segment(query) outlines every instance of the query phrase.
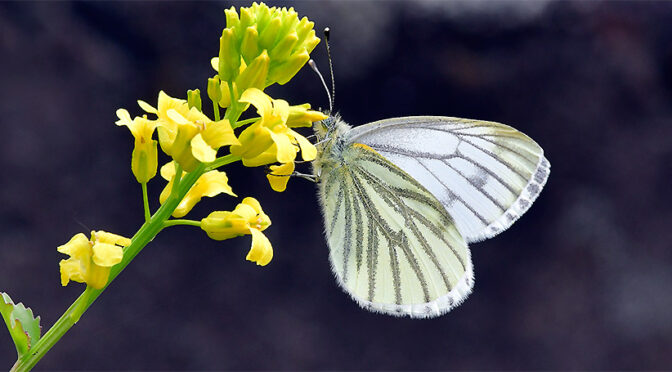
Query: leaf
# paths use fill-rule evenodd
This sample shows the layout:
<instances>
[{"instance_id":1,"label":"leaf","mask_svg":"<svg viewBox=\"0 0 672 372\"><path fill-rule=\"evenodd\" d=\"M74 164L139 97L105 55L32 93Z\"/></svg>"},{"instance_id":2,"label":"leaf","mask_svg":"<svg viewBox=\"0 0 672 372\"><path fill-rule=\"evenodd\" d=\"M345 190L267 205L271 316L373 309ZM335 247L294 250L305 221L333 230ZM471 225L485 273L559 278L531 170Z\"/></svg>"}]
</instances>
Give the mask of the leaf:
<instances>
[{"instance_id":1,"label":"leaf","mask_svg":"<svg viewBox=\"0 0 672 372\"><path fill-rule=\"evenodd\" d=\"M14 341L19 357L26 353L40 338L41 334L40 317L34 318L31 308L27 308L21 303L15 304L7 293L0 292L2 298L0 301L0 312L7 326L11 336Z\"/></svg>"}]
</instances>

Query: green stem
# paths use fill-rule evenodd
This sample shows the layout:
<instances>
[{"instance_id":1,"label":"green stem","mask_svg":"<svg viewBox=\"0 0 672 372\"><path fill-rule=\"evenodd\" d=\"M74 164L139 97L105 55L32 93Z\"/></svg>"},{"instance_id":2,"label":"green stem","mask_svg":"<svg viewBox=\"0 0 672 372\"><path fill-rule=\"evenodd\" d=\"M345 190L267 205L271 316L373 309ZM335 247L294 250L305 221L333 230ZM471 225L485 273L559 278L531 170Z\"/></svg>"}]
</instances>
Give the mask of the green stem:
<instances>
[{"instance_id":1,"label":"green stem","mask_svg":"<svg viewBox=\"0 0 672 372\"><path fill-rule=\"evenodd\" d=\"M124 249L124 254L122 262L112 267L108 283L104 288L100 289L87 288L73 303L56 322L30 350L30 351L19 358L11 371L29 371L79 319L82 315L109 285L156 235L164 227L164 223L171 215L191 187L205 171L205 165L201 164L193 171L184 175L169 197L148 221L144 223L134 236L130 245ZM182 174L179 168L177 174Z\"/></svg>"},{"instance_id":2,"label":"green stem","mask_svg":"<svg viewBox=\"0 0 672 372\"><path fill-rule=\"evenodd\" d=\"M235 156L231 154L229 154L218 158L214 161L208 164L206 170L206 171L213 170L225 165L241 160L241 156Z\"/></svg>"},{"instance_id":3,"label":"green stem","mask_svg":"<svg viewBox=\"0 0 672 372\"><path fill-rule=\"evenodd\" d=\"M235 123L240 115L238 111L238 96L234 93L233 84L229 82L228 87L229 87L230 101L230 105L227 109L225 113L225 119L229 119L229 123Z\"/></svg>"},{"instance_id":4,"label":"green stem","mask_svg":"<svg viewBox=\"0 0 672 372\"><path fill-rule=\"evenodd\" d=\"M173 183L171 191L171 195L175 194L177 189L180 184L182 173L182 169L178 162L174 162L175 172L175 174L173 178Z\"/></svg>"},{"instance_id":5,"label":"green stem","mask_svg":"<svg viewBox=\"0 0 672 372\"><path fill-rule=\"evenodd\" d=\"M217 102L213 101L212 100L213 105L213 109L215 121L220 121L220 114L219 105Z\"/></svg>"},{"instance_id":6,"label":"green stem","mask_svg":"<svg viewBox=\"0 0 672 372\"><path fill-rule=\"evenodd\" d=\"M255 117L253 118L247 119L235 122L233 125L233 129L235 129L250 123L252 123L257 121L261 118L259 117Z\"/></svg>"},{"instance_id":7,"label":"green stem","mask_svg":"<svg viewBox=\"0 0 672 372\"><path fill-rule=\"evenodd\" d=\"M200 221L191 220L185 219L173 219L175 220L170 220L164 221L163 226L166 227L174 226L179 225L184 225L195 226L200 227L201 223Z\"/></svg>"},{"instance_id":8,"label":"green stem","mask_svg":"<svg viewBox=\"0 0 672 372\"><path fill-rule=\"evenodd\" d=\"M146 183L141 183L142 188L143 204L144 208L145 222L147 222L150 220L151 216L149 205L147 189L147 183L145 182Z\"/></svg>"}]
</instances>

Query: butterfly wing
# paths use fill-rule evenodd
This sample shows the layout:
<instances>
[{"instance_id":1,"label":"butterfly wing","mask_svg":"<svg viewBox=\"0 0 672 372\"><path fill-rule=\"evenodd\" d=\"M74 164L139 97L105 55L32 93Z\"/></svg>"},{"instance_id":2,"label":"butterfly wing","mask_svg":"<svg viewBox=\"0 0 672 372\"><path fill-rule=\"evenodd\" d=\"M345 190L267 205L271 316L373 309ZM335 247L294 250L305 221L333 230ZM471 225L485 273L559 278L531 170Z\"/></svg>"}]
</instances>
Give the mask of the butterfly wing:
<instances>
[{"instance_id":1,"label":"butterfly wing","mask_svg":"<svg viewBox=\"0 0 672 372\"><path fill-rule=\"evenodd\" d=\"M409 315L413 317L428 317L441 315L461 303L471 291L473 284L473 273L469 250L448 213L438 200L419 183L402 170L365 145L355 144L346 147L339 156L335 165L323 168L320 185L320 200L322 204L332 267L341 286L363 307L394 315Z\"/></svg>"},{"instance_id":2,"label":"butterfly wing","mask_svg":"<svg viewBox=\"0 0 672 372\"><path fill-rule=\"evenodd\" d=\"M347 133L347 142L366 144L417 180L438 199L455 221L458 229L467 242L478 241L492 237L511 226L533 203L545 184L550 172L550 164L544 157L542 148L529 137L513 128L499 123L447 117L420 116L388 119L357 127Z\"/></svg>"}]
</instances>

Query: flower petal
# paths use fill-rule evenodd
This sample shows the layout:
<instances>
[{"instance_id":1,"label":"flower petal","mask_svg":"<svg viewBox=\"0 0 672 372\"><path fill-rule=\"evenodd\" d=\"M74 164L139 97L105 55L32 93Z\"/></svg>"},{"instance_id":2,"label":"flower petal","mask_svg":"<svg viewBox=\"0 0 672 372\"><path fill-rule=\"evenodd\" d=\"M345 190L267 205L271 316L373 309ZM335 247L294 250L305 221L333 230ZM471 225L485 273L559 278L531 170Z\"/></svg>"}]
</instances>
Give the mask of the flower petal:
<instances>
[{"instance_id":1,"label":"flower petal","mask_svg":"<svg viewBox=\"0 0 672 372\"><path fill-rule=\"evenodd\" d=\"M206 142L203 138L203 136L199 133L191 139L190 143L193 156L198 160L202 162L213 162L216 158L217 151L210 146Z\"/></svg>"},{"instance_id":2,"label":"flower petal","mask_svg":"<svg viewBox=\"0 0 672 372\"><path fill-rule=\"evenodd\" d=\"M274 143L269 149L262 153L254 157L243 157L242 160L243 165L247 167L255 167L275 163L277 162L277 148Z\"/></svg>"},{"instance_id":3,"label":"flower petal","mask_svg":"<svg viewBox=\"0 0 672 372\"><path fill-rule=\"evenodd\" d=\"M129 127L132 122L132 120L129 113L126 109L119 109L116 111L116 115L120 119L114 123L118 125L121 126L125 125Z\"/></svg>"},{"instance_id":4,"label":"flower petal","mask_svg":"<svg viewBox=\"0 0 672 372\"><path fill-rule=\"evenodd\" d=\"M83 233L79 233L74 236L65 244L57 247L57 251L68 255L77 259L83 259L88 260L90 256L90 248L91 248L89 240Z\"/></svg>"},{"instance_id":5,"label":"flower petal","mask_svg":"<svg viewBox=\"0 0 672 372\"><path fill-rule=\"evenodd\" d=\"M95 289L100 289L104 288L107 283L108 283L110 271L110 267L102 266L92 265L85 281L87 285Z\"/></svg>"},{"instance_id":6,"label":"flower petal","mask_svg":"<svg viewBox=\"0 0 672 372\"><path fill-rule=\"evenodd\" d=\"M225 172L215 170L204 173L192 188L197 190L202 196L213 197L221 193L225 193L233 196L237 196L232 190L232 189L228 184L228 178Z\"/></svg>"},{"instance_id":7,"label":"flower petal","mask_svg":"<svg viewBox=\"0 0 672 372\"><path fill-rule=\"evenodd\" d=\"M258 213L262 212L262 209L260 204L257 199L256 199L252 197L245 197L242 201L241 203L249 206L252 207L255 212Z\"/></svg>"},{"instance_id":8,"label":"flower petal","mask_svg":"<svg viewBox=\"0 0 672 372\"><path fill-rule=\"evenodd\" d=\"M272 131L268 128L261 125L261 122L256 122L243 130L238 139L240 141L240 145L232 145L230 149L231 154L245 158L253 158L267 151L273 144Z\"/></svg>"},{"instance_id":9,"label":"flower petal","mask_svg":"<svg viewBox=\"0 0 672 372\"><path fill-rule=\"evenodd\" d=\"M276 156L277 162L282 163L286 163L294 161L296 157L296 153L298 149L292 144L290 137L286 134L278 134L271 132L271 136L277 148Z\"/></svg>"},{"instance_id":10,"label":"flower petal","mask_svg":"<svg viewBox=\"0 0 672 372\"><path fill-rule=\"evenodd\" d=\"M124 247L130 246L132 240L123 236L112 233L100 230L98 231L92 231L92 240L98 243L105 243L118 245Z\"/></svg>"},{"instance_id":11,"label":"flower petal","mask_svg":"<svg viewBox=\"0 0 672 372\"><path fill-rule=\"evenodd\" d=\"M249 88L243 92L239 101L249 103L253 105L257 108L257 111L262 118L267 117L272 114L272 109L271 98L260 90L256 88Z\"/></svg>"},{"instance_id":12,"label":"flower petal","mask_svg":"<svg viewBox=\"0 0 672 372\"><path fill-rule=\"evenodd\" d=\"M273 108L274 106L273 114L279 119L280 123L284 126L288 119L290 112L290 107L287 101L280 99L273 99Z\"/></svg>"},{"instance_id":13,"label":"flower petal","mask_svg":"<svg viewBox=\"0 0 672 372\"><path fill-rule=\"evenodd\" d=\"M281 192L285 191L286 187L291 175L295 169L294 162L290 162L280 165L271 165L270 168L272 172L266 176L272 189L277 192Z\"/></svg>"},{"instance_id":14,"label":"flower petal","mask_svg":"<svg viewBox=\"0 0 672 372\"><path fill-rule=\"evenodd\" d=\"M211 65L214 70L218 72L219 72L219 57L213 57L211 60Z\"/></svg>"},{"instance_id":15,"label":"flower petal","mask_svg":"<svg viewBox=\"0 0 672 372\"><path fill-rule=\"evenodd\" d=\"M252 246L246 257L248 261L256 262L257 265L264 266L268 264L271 260L273 256L273 252L271 244L267 237L260 231L255 229L251 229L252 241Z\"/></svg>"},{"instance_id":16,"label":"flower petal","mask_svg":"<svg viewBox=\"0 0 672 372\"><path fill-rule=\"evenodd\" d=\"M290 133L294 136L294 138L298 143L301 150L302 159L306 161L311 161L315 159L317 155L317 151L316 147L300 134L290 129Z\"/></svg>"},{"instance_id":17,"label":"flower petal","mask_svg":"<svg viewBox=\"0 0 672 372\"><path fill-rule=\"evenodd\" d=\"M66 286L69 282L71 280L83 283L86 281L84 276L86 268L82 267L81 261L71 258L72 259L62 260L59 262L59 266L61 277L61 282L62 286Z\"/></svg>"},{"instance_id":18,"label":"flower petal","mask_svg":"<svg viewBox=\"0 0 672 372\"><path fill-rule=\"evenodd\" d=\"M150 113L157 114L158 110L146 102L141 100L138 100L137 102L138 104L145 112Z\"/></svg>"},{"instance_id":19,"label":"flower petal","mask_svg":"<svg viewBox=\"0 0 672 372\"><path fill-rule=\"evenodd\" d=\"M175 175L176 172L175 167L175 163L176 162L172 161L163 165L160 169L160 174L165 180L170 181L172 180Z\"/></svg>"},{"instance_id":20,"label":"flower petal","mask_svg":"<svg viewBox=\"0 0 672 372\"><path fill-rule=\"evenodd\" d=\"M111 267L117 264L122 261L123 255L123 249L119 246L113 244L97 242L93 246L93 255L92 259L95 264L102 267Z\"/></svg>"},{"instance_id":21,"label":"flower petal","mask_svg":"<svg viewBox=\"0 0 672 372\"><path fill-rule=\"evenodd\" d=\"M205 142L209 144L212 148L217 149L226 145L240 145L239 141L236 137L228 120L227 119L212 123L205 129L201 133Z\"/></svg>"},{"instance_id":22,"label":"flower petal","mask_svg":"<svg viewBox=\"0 0 672 372\"><path fill-rule=\"evenodd\" d=\"M219 194L224 193L234 196L236 196L228 184L228 178L224 172L213 170L202 175L187 193L175 210L172 215L178 218L185 216L204 196L213 197ZM163 196L166 189L165 188L160 198Z\"/></svg>"},{"instance_id":23,"label":"flower petal","mask_svg":"<svg viewBox=\"0 0 672 372\"><path fill-rule=\"evenodd\" d=\"M183 116L176 110L172 108L166 111L166 113L168 117L176 123L182 125L184 125L193 124Z\"/></svg>"}]
</instances>

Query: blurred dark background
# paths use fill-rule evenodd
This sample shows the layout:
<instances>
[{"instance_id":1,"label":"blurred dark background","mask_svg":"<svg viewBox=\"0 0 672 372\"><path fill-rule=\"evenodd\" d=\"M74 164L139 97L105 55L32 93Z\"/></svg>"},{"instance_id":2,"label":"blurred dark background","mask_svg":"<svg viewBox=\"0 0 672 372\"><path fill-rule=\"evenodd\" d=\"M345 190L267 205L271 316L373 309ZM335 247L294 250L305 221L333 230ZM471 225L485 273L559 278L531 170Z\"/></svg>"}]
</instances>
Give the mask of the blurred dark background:
<instances>
[{"instance_id":1,"label":"blurred dark background","mask_svg":"<svg viewBox=\"0 0 672 372\"><path fill-rule=\"evenodd\" d=\"M266 232L276 251L272 263L263 269L243 260L250 246L250 236L224 242L211 241L198 229L177 226L160 234L37 366L37 370L367 369L672 369L672 2L550 2L546 1L398 2L317 2L288 3L315 22L317 30L331 26L338 110L352 125L402 115L445 115L498 121L512 125L532 137L544 148L553 167L549 182L532 209L505 234L471 246L477 281L473 293L464 304L445 316L430 320L399 319L363 311L338 288L330 270L313 184L293 179L286 193L271 192L261 168L229 167L231 185L240 196L257 196L274 223ZM159 89L184 98L187 89L204 88L224 21L225 2L96 2L20 3L0 3L0 289L40 314L45 332L84 288L81 284L60 287L56 247L76 233L98 228L131 236L142 223L141 192L129 169L133 140L128 130L114 126L116 108L124 107L139 115L136 98L155 104ZM315 107L327 107L327 98L316 76L306 67L288 85L272 87L268 92L296 104L309 101ZM189 216L199 219L214 209L231 209L237 200L223 197L203 201ZM7 333L0 330L0 368L10 368L16 353ZM312 55L324 72L329 69L322 43ZM149 185L154 209L164 181L156 179Z\"/></svg>"}]
</instances>

